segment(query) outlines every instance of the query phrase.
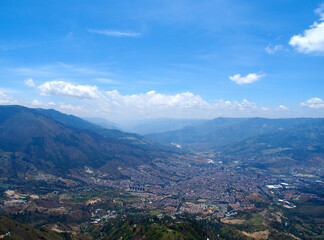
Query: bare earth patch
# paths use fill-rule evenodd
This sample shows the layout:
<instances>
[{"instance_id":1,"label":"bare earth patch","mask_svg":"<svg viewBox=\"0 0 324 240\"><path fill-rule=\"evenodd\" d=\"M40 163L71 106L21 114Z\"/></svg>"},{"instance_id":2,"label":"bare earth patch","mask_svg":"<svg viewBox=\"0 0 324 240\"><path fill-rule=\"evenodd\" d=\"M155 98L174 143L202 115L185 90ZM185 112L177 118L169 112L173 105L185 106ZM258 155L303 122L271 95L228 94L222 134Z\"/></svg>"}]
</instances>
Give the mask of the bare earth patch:
<instances>
[{"instance_id":1,"label":"bare earth patch","mask_svg":"<svg viewBox=\"0 0 324 240\"><path fill-rule=\"evenodd\" d=\"M224 218L220 220L222 221L221 222L229 224L245 224L243 223L247 220L238 219Z\"/></svg>"},{"instance_id":2,"label":"bare earth patch","mask_svg":"<svg viewBox=\"0 0 324 240\"><path fill-rule=\"evenodd\" d=\"M85 205L92 205L102 200L100 199L102 198L94 198L96 199L89 200L85 202Z\"/></svg>"},{"instance_id":3,"label":"bare earth patch","mask_svg":"<svg viewBox=\"0 0 324 240\"><path fill-rule=\"evenodd\" d=\"M268 239L269 233L270 233L269 230L264 230L266 231L261 231L252 233L248 233L244 231L242 231L243 234L249 237L251 237L258 240L264 239Z\"/></svg>"}]
</instances>

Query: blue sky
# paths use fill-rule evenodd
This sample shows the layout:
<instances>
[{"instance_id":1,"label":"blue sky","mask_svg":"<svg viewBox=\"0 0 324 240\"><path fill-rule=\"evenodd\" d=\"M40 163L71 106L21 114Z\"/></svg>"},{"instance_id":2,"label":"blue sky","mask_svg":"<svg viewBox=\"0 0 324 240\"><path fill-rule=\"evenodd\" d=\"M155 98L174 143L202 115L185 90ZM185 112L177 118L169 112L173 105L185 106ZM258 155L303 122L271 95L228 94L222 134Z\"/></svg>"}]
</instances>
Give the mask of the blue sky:
<instances>
[{"instance_id":1,"label":"blue sky","mask_svg":"<svg viewBox=\"0 0 324 240\"><path fill-rule=\"evenodd\" d=\"M324 1L308 0L212 0L200 1L190 0L94 1L47 1L1 0L0 8L0 104L19 104L31 107L51 108L80 116L98 116L113 120L169 117L176 118L201 118L251 116L274 117L324 117Z\"/></svg>"}]
</instances>

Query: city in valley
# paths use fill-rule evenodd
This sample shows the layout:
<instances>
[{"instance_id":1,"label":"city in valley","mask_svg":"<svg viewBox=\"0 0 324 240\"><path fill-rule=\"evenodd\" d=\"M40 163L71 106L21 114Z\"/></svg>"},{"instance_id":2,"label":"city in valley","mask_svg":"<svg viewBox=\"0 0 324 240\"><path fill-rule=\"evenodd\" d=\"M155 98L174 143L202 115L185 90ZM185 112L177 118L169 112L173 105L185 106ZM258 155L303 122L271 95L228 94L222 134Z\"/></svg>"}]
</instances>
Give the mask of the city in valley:
<instances>
[{"instance_id":1,"label":"city in valley","mask_svg":"<svg viewBox=\"0 0 324 240\"><path fill-rule=\"evenodd\" d=\"M51 0L0 0L0 240L324 240L324 0L129 0Z\"/></svg>"},{"instance_id":2,"label":"city in valley","mask_svg":"<svg viewBox=\"0 0 324 240\"><path fill-rule=\"evenodd\" d=\"M312 213L321 217L322 212L316 212L317 205L322 206L324 199L318 189L323 189L323 168L298 168L280 169L276 172L266 169L254 166L243 156L235 159L220 153L204 152L192 152L187 154L171 153L166 157L154 159L151 164L144 164L137 167L119 167L113 175L107 173L103 170L91 168L87 166L73 171L65 177L59 177L39 171L26 173L25 179L9 185L2 184L3 193L1 203L1 209L8 214L18 219L40 225L45 229L59 233L66 232L75 236L92 231L93 226L104 226L136 216L136 218L150 219L154 222L168 221L180 222L189 220L197 222L204 222L221 224L223 228L228 228L238 232L243 236L261 239L276 236L294 237L302 232L295 226L300 224L305 229L321 234L322 230L307 221L310 216L300 220L298 214L314 206ZM273 162L286 160L278 155L260 160ZM120 173L123 177L116 178Z\"/></svg>"}]
</instances>

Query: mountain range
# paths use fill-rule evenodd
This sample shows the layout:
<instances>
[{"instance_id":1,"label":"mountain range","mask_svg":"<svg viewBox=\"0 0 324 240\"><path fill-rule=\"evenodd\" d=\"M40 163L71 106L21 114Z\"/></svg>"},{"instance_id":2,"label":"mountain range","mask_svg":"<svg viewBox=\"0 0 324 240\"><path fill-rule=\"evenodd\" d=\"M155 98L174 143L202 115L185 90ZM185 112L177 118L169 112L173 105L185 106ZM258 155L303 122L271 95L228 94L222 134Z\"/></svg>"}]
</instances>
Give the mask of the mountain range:
<instances>
[{"instance_id":1,"label":"mountain range","mask_svg":"<svg viewBox=\"0 0 324 240\"><path fill-rule=\"evenodd\" d=\"M316 166L316 164L324 164L324 118L304 118L282 119L248 118L217 118L196 126L189 126L179 130L166 132L157 134L149 134L145 136L153 140L167 143L178 144L187 149L193 149L197 151L208 151L217 153L239 159L254 159L255 162L265 162L267 158L274 156L283 157L297 161L301 164ZM275 166L279 168L283 162L278 162Z\"/></svg>"},{"instance_id":2,"label":"mountain range","mask_svg":"<svg viewBox=\"0 0 324 240\"><path fill-rule=\"evenodd\" d=\"M296 132L303 132L307 133L310 131L322 136L323 134L324 119L308 118L278 119L252 118L217 118L196 126L188 126L178 130L161 133L151 134L147 134L144 136L156 141L170 143L175 143L200 149L208 149L220 147L231 144L237 143L247 139L265 134L279 134L287 130L295 129Z\"/></svg>"},{"instance_id":3,"label":"mountain range","mask_svg":"<svg viewBox=\"0 0 324 240\"><path fill-rule=\"evenodd\" d=\"M162 133L162 132L178 130L187 126L196 126L208 121L209 120L203 119L183 119L161 118L155 119L133 120L123 120L116 123L103 118L83 118L86 120L102 127L110 129L116 129L124 131L129 132L140 134Z\"/></svg>"},{"instance_id":4,"label":"mountain range","mask_svg":"<svg viewBox=\"0 0 324 240\"><path fill-rule=\"evenodd\" d=\"M318 164L323 163L324 155L324 119L307 118L285 119L243 118L216 118L195 126L188 126L179 130L142 136L134 133L126 133L116 129L108 129L72 115L67 115L54 110L34 109L18 106L0 106L0 176L14 176L31 171L41 171L57 175L66 175L73 169L88 167L101 170L112 175L120 176L119 167L134 167L144 164L150 165L154 158L168 158L168 154L177 152L170 144L179 144L184 147L184 154L186 150L195 151L206 151L233 157L248 158L261 157L258 161L275 155L288 157L299 161L306 160Z\"/></svg>"},{"instance_id":5,"label":"mountain range","mask_svg":"<svg viewBox=\"0 0 324 240\"><path fill-rule=\"evenodd\" d=\"M23 172L30 170L42 170L51 173L60 174L66 174L70 169L82 167L86 166L94 168L99 168L111 173L117 173L116 168L126 166L136 166L145 162L149 162L149 160L164 153L159 150L159 146L139 135L125 133L118 130L107 129L91 123L71 115L67 115L54 110L32 109L20 106L0 106L0 151L1 161L0 174Z\"/></svg>"}]
</instances>

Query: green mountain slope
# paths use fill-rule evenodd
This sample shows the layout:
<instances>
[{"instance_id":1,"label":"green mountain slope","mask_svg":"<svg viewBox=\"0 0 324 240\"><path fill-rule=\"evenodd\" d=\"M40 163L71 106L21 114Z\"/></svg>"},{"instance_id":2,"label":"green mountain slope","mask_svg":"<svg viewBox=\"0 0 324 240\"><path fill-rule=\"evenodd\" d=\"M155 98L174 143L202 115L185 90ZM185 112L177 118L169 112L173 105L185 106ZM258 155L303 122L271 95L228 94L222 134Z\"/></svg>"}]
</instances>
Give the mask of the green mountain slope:
<instances>
[{"instance_id":1,"label":"green mountain slope","mask_svg":"<svg viewBox=\"0 0 324 240\"><path fill-rule=\"evenodd\" d=\"M146 143L144 138L114 130L105 129L73 116L60 113L56 111L51 111L36 109L31 109L19 106L0 106L0 150L10 155L10 159L15 159L9 165L16 162L23 163L27 169L33 167L37 169L55 173L64 173L70 169L85 166L89 166L95 168L104 167L112 171L120 166L135 166L144 162L148 162L151 158L161 153L155 151Z\"/></svg>"},{"instance_id":2,"label":"green mountain slope","mask_svg":"<svg viewBox=\"0 0 324 240\"><path fill-rule=\"evenodd\" d=\"M0 238L4 239L19 240L36 240L41 239L54 240L67 239L57 233L45 231L41 231L27 225L23 224L20 223L9 218L5 216L0 216Z\"/></svg>"}]
</instances>

